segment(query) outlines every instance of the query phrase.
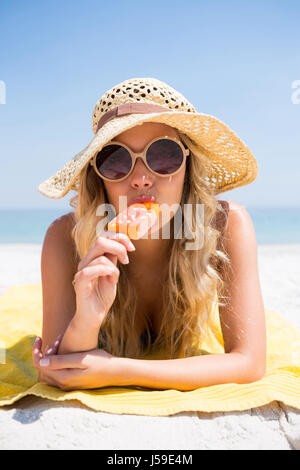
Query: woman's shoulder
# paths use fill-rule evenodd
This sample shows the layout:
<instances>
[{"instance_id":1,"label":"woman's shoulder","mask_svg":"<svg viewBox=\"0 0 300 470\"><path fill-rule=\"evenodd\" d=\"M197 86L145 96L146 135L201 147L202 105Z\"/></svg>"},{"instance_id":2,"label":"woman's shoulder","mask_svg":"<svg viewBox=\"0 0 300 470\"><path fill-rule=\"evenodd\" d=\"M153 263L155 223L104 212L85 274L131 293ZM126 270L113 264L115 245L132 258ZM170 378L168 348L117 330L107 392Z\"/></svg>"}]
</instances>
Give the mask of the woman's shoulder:
<instances>
[{"instance_id":1,"label":"woman's shoulder","mask_svg":"<svg viewBox=\"0 0 300 470\"><path fill-rule=\"evenodd\" d=\"M218 201L221 203L221 207L218 212L220 213L219 218L219 224L218 229L221 233L218 241L217 248L226 253L230 260L232 266L242 266L245 262L248 266L257 252L257 246L255 230L250 216L246 208L237 202L229 201ZM217 268L223 273L223 264L221 261Z\"/></svg>"},{"instance_id":2,"label":"woman's shoulder","mask_svg":"<svg viewBox=\"0 0 300 470\"><path fill-rule=\"evenodd\" d=\"M60 239L68 239L69 235L71 235L71 231L74 226L75 222L74 214L73 212L69 212L58 217L50 224L47 230L47 234L49 234L57 237Z\"/></svg>"},{"instance_id":3,"label":"woman's shoulder","mask_svg":"<svg viewBox=\"0 0 300 470\"><path fill-rule=\"evenodd\" d=\"M63 249L70 254L70 259L73 259L76 266L80 261L78 257L77 252L74 241L71 234L75 224L74 212L70 212L60 216L53 221L48 228L46 234L45 238L44 243L49 242L51 239L51 244Z\"/></svg>"},{"instance_id":4,"label":"woman's shoulder","mask_svg":"<svg viewBox=\"0 0 300 470\"><path fill-rule=\"evenodd\" d=\"M216 213L213 222L213 227L220 231L220 232L222 236L224 235L228 219L229 207L229 201L223 200L218 200L218 204Z\"/></svg>"},{"instance_id":5,"label":"woman's shoulder","mask_svg":"<svg viewBox=\"0 0 300 470\"><path fill-rule=\"evenodd\" d=\"M226 246L229 248L236 247L237 243L246 246L247 242L256 242L255 238L255 229L250 215L246 208L242 205L236 202L232 201L218 201L221 202L224 209L225 217L225 223L223 227L223 235L226 242Z\"/></svg>"},{"instance_id":6,"label":"woman's shoulder","mask_svg":"<svg viewBox=\"0 0 300 470\"><path fill-rule=\"evenodd\" d=\"M237 223L248 220L248 222L251 221L251 217L245 207L238 203L233 201L222 200L218 200L219 205L216 218L219 229L225 234L228 229L232 224Z\"/></svg>"}]
</instances>

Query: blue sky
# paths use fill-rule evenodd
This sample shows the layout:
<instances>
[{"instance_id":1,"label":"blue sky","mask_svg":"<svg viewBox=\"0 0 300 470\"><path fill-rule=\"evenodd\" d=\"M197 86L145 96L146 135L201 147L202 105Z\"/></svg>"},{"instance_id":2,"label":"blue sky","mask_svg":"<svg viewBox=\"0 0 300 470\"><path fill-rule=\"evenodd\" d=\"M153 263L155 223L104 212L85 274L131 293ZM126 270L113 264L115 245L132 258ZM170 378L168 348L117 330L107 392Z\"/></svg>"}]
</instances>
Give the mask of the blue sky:
<instances>
[{"instance_id":1,"label":"blue sky","mask_svg":"<svg viewBox=\"0 0 300 470\"><path fill-rule=\"evenodd\" d=\"M71 193L60 200L52 200L44 197L37 190L37 185L56 172L92 139L91 115L95 103L106 90L126 79L138 77L152 77L160 79L179 91L194 105L197 111L216 116L232 128L249 147L258 161L259 175L256 181L247 186L223 193L220 198L236 201L246 206L300 206L299 190L300 164L300 104L292 103L292 83L300 79L300 2L288 0L280 1L252 1L150 0L115 0L111 2L91 0L44 0L0 0L0 80L6 84L6 104L0 104L0 157L1 161L0 208L26 207L55 208L67 208Z\"/></svg>"}]
</instances>

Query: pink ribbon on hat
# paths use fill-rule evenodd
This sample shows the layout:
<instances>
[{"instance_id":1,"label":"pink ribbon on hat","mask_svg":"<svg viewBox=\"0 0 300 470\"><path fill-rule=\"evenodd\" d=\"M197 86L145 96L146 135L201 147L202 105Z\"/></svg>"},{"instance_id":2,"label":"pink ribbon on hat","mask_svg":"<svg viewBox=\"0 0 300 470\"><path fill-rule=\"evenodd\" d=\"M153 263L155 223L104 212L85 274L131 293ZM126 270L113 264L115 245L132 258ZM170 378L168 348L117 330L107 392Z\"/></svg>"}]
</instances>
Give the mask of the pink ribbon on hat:
<instances>
[{"instance_id":1,"label":"pink ribbon on hat","mask_svg":"<svg viewBox=\"0 0 300 470\"><path fill-rule=\"evenodd\" d=\"M174 110L159 105L147 103L132 103L128 102L130 103L125 103L114 108L106 112L100 119L97 126L96 132L107 122L112 119L119 116L136 113L140 113L144 114L151 113L155 113L161 111L168 111L170 112Z\"/></svg>"}]
</instances>

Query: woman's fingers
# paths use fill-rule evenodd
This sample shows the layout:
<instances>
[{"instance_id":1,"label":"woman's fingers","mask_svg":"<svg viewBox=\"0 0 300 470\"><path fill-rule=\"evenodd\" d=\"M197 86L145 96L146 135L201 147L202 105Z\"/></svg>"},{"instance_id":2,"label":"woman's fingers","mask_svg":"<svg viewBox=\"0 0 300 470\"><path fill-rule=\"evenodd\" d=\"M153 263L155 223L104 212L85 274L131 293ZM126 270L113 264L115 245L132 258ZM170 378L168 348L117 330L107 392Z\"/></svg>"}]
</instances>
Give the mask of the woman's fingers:
<instances>
[{"instance_id":1,"label":"woman's fingers","mask_svg":"<svg viewBox=\"0 0 300 470\"><path fill-rule=\"evenodd\" d=\"M82 369L54 369L50 370L49 368L40 368L39 371L39 381L58 388L62 388L62 386L66 383L66 379L70 376L70 372L72 371L72 373L76 373L76 371L82 371Z\"/></svg>"},{"instance_id":2,"label":"woman's fingers","mask_svg":"<svg viewBox=\"0 0 300 470\"><path fill-rule=\"evenodd\" d=\"M108 259L112 257L110 256L112 255L104 256L103 255L99 257L94 259L88 266L88 267L92 266L96 266L102 264L107 266L111 268L112 270L111 274L109 279L113 282L113 284L117 283L119 278L120 271L119 270L114 263L114 259Z\"/></svg>"},{"instance_id":3,"label":"woman's fingers","mask_svg":"<svg viewBox=\"0 0 300 470\"><path fill-rule=\"evenodd\" d=\"M41 352L42 341L40 337L37 337L34 343L32 351L32 356L34 367L37 368L39 367L39 361L43 356Z\"/></svg>"},{"instance_id":4,"label":"woman's fingers","mask_svg":"<svg viewBox=\"0 0 300 470\"><path fill-rule=\"evenodd\" d=\"M86 267L91 266L97 265L101 264L106 265L114 269L116 268L116 265L105 255L100 255L100 256L92 260Z\"/></svg>"},{"instance_id":5,"label":"woman's fingers","mask_svg":"<svg viewBox=\"0 0 300 470\"><path fill-rule=\"evenodd\" d=\"M49 370L48 369L41 374L41 379L40 381L56 387L66 391L74 389L79 389L83 388L82 383L82 378L84 377L86 370L77 368L59 369L53 369Z\"/></svg>"},{"instance_id":6,"label":"woman's fingers","mask_svg":"<svg viewBox=\"0 0 300 470\"><path fill-rule=\"evenodd\" d=\"M35 368L39 368L39 362L42 358L51 354L55 355L56 354L57 354L60 343L63 337L63 335L59 335L53 346L48 346L46 347L44 356L43 357L42 350L42 339L39 337L36 338L33 345L32 354L33 364Z\"/></svg>"},{"instance_id":7,"label":"woman's fingers","mask_svg":"<svg viewBox=\"0 0 300 470\"><path fill-rule=\"evenodd\" d=\"M126 234L120 232L108 231L109 230L102 232L100 236L106 238L118 241L120 243L124 244L124 245L129 251L133 251L135 250L135 246L134 245L130 239Z\"/></svg>"},{"instance_id":8,"label":"woman's fingers","mask_svg":"<svg viewBox=\"0 0 300 470\"><path fill-rule=\"evenodd\" d=\"M55 355L42 358L39 362L39 368L47 370L53 370L73 368L82 369L86 369L86 367L82 361L84 357L82 353L71 353L73 354L59 355Z\"/></svg>"},{"instance_id":9,"label":"woman's fingers","mask_svg":"<svg viewBox=\"0 0 300 470\"><path fill-rule=\"evenodd\" d=\"M41 374L40 380L39 381L55 387L58 387L58 384L56 380L48 375L49 374Z\"/></svg>"},{"instance_id":10,"label":"woman's fingers","mask_svg":"<svg viewBox=\"0 0 300 470\"><path fill-rule=\"evenodd\" d=\"M84 268L76 274L74 278L77 286L81 282L90 282L99 277L100 276L111 276L116 284L119 276L119 271L116 267L112 267L105 264L98 264L93 266L88 266Z\"/></svg>"},{"instance_id":11,"label":"woman's fingers","mask_svg":"<svg viewBox=\"0 0 300 470\"><path fill-rule=\"evenodd\" d=\"M61 341L63 337L63 335L59 335L57 339L54 344L55 345L49 346L47 346L45 350L45 355L50 355L57 354L59 347Z\"/></svg>"},{"instance_id":12,"label":"woman's fingers","mask_svg":"<svg viewBox=\"0 0 300 470\"><path fill-rule=\"evenodd\" d=\"M130 251L134 251L135 249L128 236L124 234L106 231L102 233L100 237L98 237L94 244L87 253L78 264L78 271L79 271L89 264L93 259L106 253L114 255L118 258L121 263L127 264L127 249Z\"/></svg>"}]
</instances>

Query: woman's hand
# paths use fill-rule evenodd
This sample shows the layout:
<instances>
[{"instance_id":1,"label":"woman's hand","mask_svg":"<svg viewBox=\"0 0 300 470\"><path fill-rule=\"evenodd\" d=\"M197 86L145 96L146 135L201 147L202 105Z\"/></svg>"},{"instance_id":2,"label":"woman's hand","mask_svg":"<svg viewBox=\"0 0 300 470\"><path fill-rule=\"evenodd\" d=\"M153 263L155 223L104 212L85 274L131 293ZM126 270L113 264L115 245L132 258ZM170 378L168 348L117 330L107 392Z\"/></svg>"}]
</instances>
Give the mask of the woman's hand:
<instances>
[{"instance_id":1,"label":"woman's hand","mask_svg":"<svg viewBox=\"0 0 300 470\"><path fill-rule=\"evenodd\" d=\"M42 350L42 339L39 337L37 337L33 345L32 354L33 363L35 368L38 368L39 360L44 359L42 358L47 358L47 356L57 354L59 347L63 337L63 335L59 335L57 339L54 344L53 346L46 345L44 356L43 357ZM38 381L42 380L42 375L40 371L39 374Z\"/></svg>"},{"instance_id":2,"label":"woman's hand","mask_svg":"<svg viewBox=\"0 0 300 470\"><path fill-rule=\"evenodd\" d=\"M120 272L116 266L118 258L121 263L127 264L129 262L127 252L136 250L134 246L127 235L110 231L104 231L91 247L87 253L82 259L78 265L78 270L74 278L75 282L74 288L76 293L76 317L84 318L85 322L100 325L108 312L115 299L117 288L117 284Z\"/></svg>"},{"instance_id":3,"label":"woman's hand","mask_svg":"<svg viewBox=\"0 0 300 470\"><path fill-rule=\"evenodd\" d=\"M34 361L34 367L40 370L41 380L48 384L59 388L65 391L83 389L89 389L117 385L121 379L121 369L119 366L118 358L111 355L102 349L93 350L85 352L62 355L49 354L42 359L48 359L48 365L43 366L39 364L42 357L41 348L42 340L38 337L35 342L33 355Z\"/></svg>"}]
</instances>

